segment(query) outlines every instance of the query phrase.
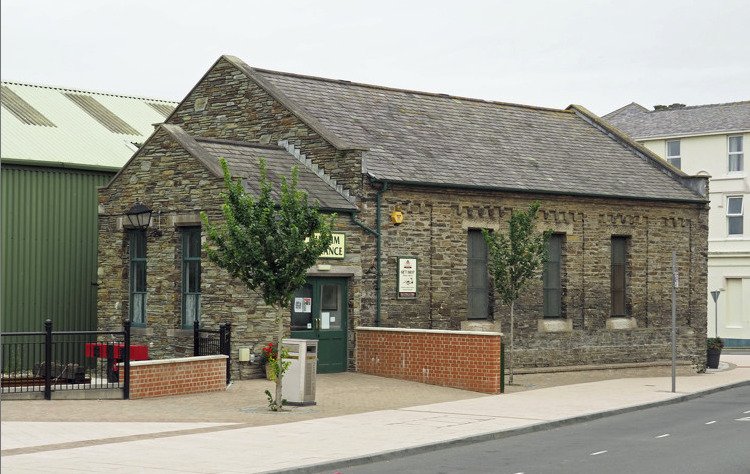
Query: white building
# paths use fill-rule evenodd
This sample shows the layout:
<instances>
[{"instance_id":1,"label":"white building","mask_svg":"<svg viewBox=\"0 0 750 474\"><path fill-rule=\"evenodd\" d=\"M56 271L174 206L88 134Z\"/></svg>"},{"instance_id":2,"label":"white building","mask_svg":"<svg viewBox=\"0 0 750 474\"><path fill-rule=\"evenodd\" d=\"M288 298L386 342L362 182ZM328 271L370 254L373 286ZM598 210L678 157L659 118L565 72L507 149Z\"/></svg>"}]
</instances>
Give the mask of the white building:
<instances>
[{"instance_id":1,"label":"white building","mask_svg":"<svg viewBox=\"0 0 750 474\"><path fill-rule=\"evenodd\" d=\"M690 174L710 175L709 251L708 268L708 335L712 337L716 334L725 339L727 347L750 346L750 216L750 181L745 151L750 141L750 101L686 107L680 104L669 106L657 106L655 110L649 110L634 102L604 116L612 124L675 166ZM715 321L715 307L710 291L719 290L717 325Z\"/></svg>"}]
</instances>

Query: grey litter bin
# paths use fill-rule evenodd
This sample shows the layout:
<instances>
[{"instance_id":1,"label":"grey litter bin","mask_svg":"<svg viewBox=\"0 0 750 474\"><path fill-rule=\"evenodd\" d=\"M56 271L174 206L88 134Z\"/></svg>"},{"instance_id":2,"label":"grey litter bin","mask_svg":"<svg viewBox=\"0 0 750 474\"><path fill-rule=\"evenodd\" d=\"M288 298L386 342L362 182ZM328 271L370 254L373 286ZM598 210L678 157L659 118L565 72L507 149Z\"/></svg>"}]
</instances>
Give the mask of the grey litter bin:
<instances>
[{"instance_id":1,"label":"grey litter bin","mask_svg":"<svg viewBox=\"0 0 750 474\"><path fill-rule=\"evenodd\" d=\"M283 376L282 397L288 405L315 405L315 395L318 341L305 339L284 339L281 346L289 352L287 360L291 364Z\"/></svg>"}]
</instances>

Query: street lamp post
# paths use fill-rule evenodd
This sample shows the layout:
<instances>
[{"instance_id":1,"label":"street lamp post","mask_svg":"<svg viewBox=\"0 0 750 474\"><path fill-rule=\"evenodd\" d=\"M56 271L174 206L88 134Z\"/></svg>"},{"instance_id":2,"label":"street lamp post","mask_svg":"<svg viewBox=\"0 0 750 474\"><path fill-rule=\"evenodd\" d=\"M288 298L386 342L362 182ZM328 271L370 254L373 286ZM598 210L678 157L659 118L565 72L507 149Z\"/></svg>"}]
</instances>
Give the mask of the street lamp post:
<instances>
[{"instance_id":1,"label":"street lamp post","mask_svg":"<svg viewBox=\"0 0 750 474\"><path fill-rule=\"evenodd\" d=\"M718 337L718 302L717 304L720 294L720 290L713 290L712 292L711 290L711 295L715 304L715 337L719 338Z\"/></svg>"}]
</instances>

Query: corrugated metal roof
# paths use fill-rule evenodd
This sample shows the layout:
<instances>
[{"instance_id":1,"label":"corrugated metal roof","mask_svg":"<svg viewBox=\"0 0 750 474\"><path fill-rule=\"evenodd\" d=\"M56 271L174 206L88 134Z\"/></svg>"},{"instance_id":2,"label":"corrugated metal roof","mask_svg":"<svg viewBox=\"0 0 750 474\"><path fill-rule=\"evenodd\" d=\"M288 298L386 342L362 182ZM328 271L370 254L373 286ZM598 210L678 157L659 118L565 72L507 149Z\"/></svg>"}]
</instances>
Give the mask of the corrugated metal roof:
<instances>
[{"instance_id":1,"label":"corrugated metal roof","mask_svg":"<svg viewBox=\"0 0 750 474\"><path fill-rule=\"evenodd\" d=\"M0 110L2 124L0 149L2 153L2 160L11 160L15 162L48 163L52 166L74 166L116 169L124 165L134 152L133 143L143 143L154 130L153 124L164 122L163 110L177 106L176 102L70 89L9 82L2 82L3 88L10 91L52 123L55 127L30 124L22 120L8 108L11 104L4 103ZM86 94L121 121L128 125L126 134L114 132L67 97L66 94ZM164 105L157 108L152 104Z\"/></svg>"}]
</instances>

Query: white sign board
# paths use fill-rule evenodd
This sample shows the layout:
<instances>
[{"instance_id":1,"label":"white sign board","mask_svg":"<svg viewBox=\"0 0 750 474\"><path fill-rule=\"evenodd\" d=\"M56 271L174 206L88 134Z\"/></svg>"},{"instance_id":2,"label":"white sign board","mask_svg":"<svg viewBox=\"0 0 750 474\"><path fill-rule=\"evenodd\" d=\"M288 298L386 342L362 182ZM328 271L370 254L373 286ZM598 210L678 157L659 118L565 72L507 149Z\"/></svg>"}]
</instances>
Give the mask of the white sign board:
<instances>
[{"instance_id":1,"label":"white sign board","mask_svg":"<svg viewBox=\"0 0 750 474\"><path fill-rule=\"evenodd\" d=\"M398 269L397 298L402 299L412 299L416 298L417 292L417 261L416 257L398 257Z\"/></svg>"}]
</instances>

